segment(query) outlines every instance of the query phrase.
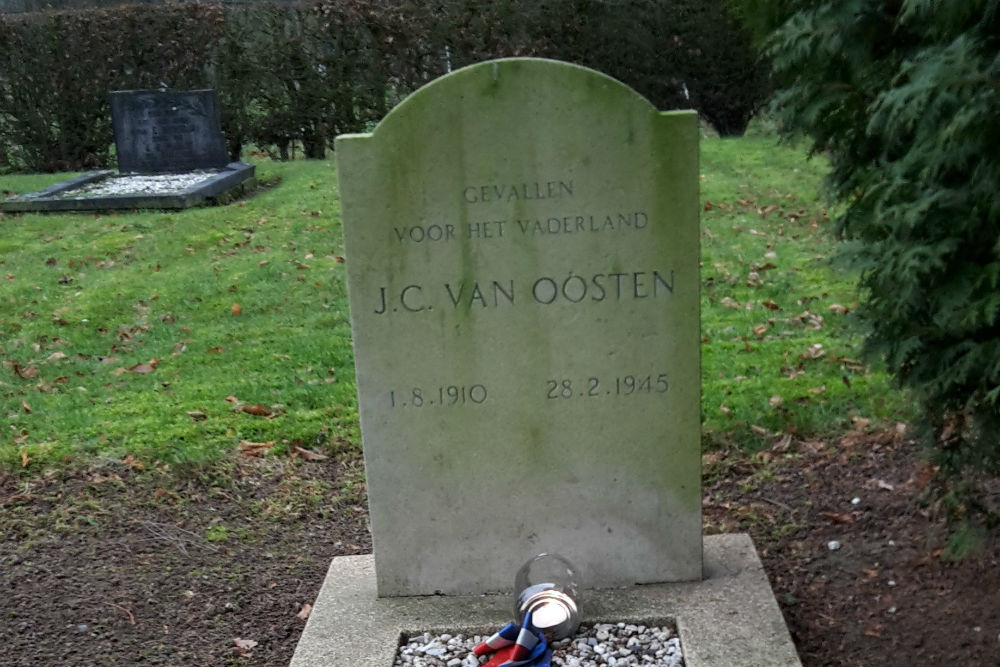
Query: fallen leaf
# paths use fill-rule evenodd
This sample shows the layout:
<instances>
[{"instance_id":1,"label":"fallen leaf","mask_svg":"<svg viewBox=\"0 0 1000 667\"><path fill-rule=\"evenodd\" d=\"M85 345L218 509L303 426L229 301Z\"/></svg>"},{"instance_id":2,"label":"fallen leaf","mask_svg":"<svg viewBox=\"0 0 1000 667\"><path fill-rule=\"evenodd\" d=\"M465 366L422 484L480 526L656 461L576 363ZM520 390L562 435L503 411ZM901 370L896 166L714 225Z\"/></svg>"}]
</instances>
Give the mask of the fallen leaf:
<instances>
[{"instance_id":1,"label":"fallen leaf","mask_svg":"<svg viewBox=\"0 0 1000 667\"><path fill-rule=\"evenodd\" d=\"M50 355L46 360L48 362L52 362L62 360L68 358L68 355L62 352L58 351Z\"/></svg>"},{"instance_id":2,"label":"fallen leaf","mask_svg":"<svg viewBox=\"0 0 1000 667\"><path fill-rule=\"evenodd\" d=\"M857 429L866 429L871 423L869 419L855 416L851 418L852 422Z\"/></svg>"},{"instance_id":3,"label":"fallen leaf","mask_svg":"<svg viewBox=\"0 0 1000 667\"><path fill-rule=\"evenodd\" d=\"M816 343L809 346L805 352L799 355L799 359L813 360L817 360L825 356L826 352L821 343Z\"/></svg>"},{"instance_id":4,"label":"fallen leaf","mask_svg":"<svg viewBox=\"0 0 1000 667\"><path fill-rule=\"evenodd\" d=\"M774 395L770 397L769 402L772 408L781 408L783 405L783 398L779 395Z\"/></svg>"},{"instance_id":5,"label":"fallen leaf","mask_svg":"<svg viewBox=\"0 0 1000 667\"><path fill-rule=\"evenodd\" d=\"M300 611L296 616L302 620L306 620L310 615L312 610L312 606L308 603L304 603Z\"/></svg>"},{"instance_id":6,"label":"fallen leaf","mask_svg":"<svg viewBox=\"0 0 1000 667\"><path fill-rule=\"evenodd\" d=\"M878 479L876 484L877 488L890 491L894 491L894 485L891 484L881 479Z\"/></svg>"},{"instance_id":7,"label":"fallen leaf","mask_svg":"<svg viewBox=\"0 0 1000 667\"><path fill-rule=\"evenodd\" d=\"M731 409L724 405L719 405L719 409L724 415L729 416L731 415Z\"/></svg>"},{"instance_id":8,"label":"fallen leaf","mask_svg":"<svg viewBox=\"0 0 1000 667\"><path fill-rule=\"evenodd\" d=\"M338 256L334 256L334 260L338 263L345 263L345 258L341 256L337 255Z\"/></svg>"},{"instance_id":9,"label":"fallen leaf","mask_svg":"<svg viewBox=\"0 0 1000 667\"><path fill-rule=\"evenodd\" d=\"M152 373L155 369L155 365L151 364L139 364L129 368L125 371L138 374L147 374Z\"/></svg>"},{"instance_id":10,"label":"fallen leaf","mask_svg":"<svg viewBox=\"0 0 1000 667\"><path fill-rule=\"evenodd\" d=\"M853 524L855 520L851 514L847 513L841 513L829 511L821 512L820 515L833 521L836 523L845 524Z\"/></svg>"},{"instance_id":11,"label":"fallen leaf","mask_svg":"<svg viewBox=\"0 0 1000 667\"><path fill-rule=\"evenodd\" d=\"M240 440L239 447L241 453L248 456L264 456L275 445L275 441L260 442L256 442L245 440Z\"/></svg>"},{"instance_id":12,"label":"fallen leaf","mask_svg":"<svg viewBox=\"0 0 1000 667\"><path fill-rule=\"evenodd\" d=\"M137 460L130 453L124 457L123 462L128 466L132 468L141 472L145 470L144 464Z\"/></svg>"},{"instance_id":13,"label":"fallen leaf","mask_svg":"<svg viewBox=\"0 0 1000 667\"><path fill-rule=\"evenodd\" d=\"M723 306L729 308L738 309L742 307L740 303L732 298L727 296L722 298L720 302Z\"/></svg>"},{"instance_id":14,"label":"fallen leaf","mask_svg":"<svg viewBox=\"0 0 1000 667\"><path fill-rule=\"evenodd\" d=\"M769 434L768 430L762 427L755 425L750 425L751 430L755 433L762 436L766 436Z\"/></svg>"},{"instance_id":15,"label":"fallen leaf","mask_svg":"<svg viewBox=\"0 0 1000 667\"><path fill-rule=\"evenodd\" d=\"M22 449L20 452L20 456L22 463L22 467L27 467L31 459L28 454L26 450Z\"/></svg>"},{"instance_id":16,"label":"fallen leaf","mask_svg":"<svg viewBox=\"0 0 1000 667\"><path fill-rule=\"evenodd\" d=\"M194 422L201 421L207 419L207 415L203 412L199 411L189 411L186 413Z\"/></svg>"},{"instance_id":17,"label":"fallen leaf","mask_svg":"<svg viewBox=\"0 0 1000 667\"><path fill-rule=\"evenodd\" d=\"M250 404L241 406L241 410L245 413L256 416L270 416L272 413L271 409L264 405L260 404Z\"/></svg>"},{"instance_id":18,"label":"fallen leaf","mask_svg":"<svg viewBox=\"0 0 1000 667\"><path fill-rule=\"evenodd\" d=\"M764 324L753 326L753 333L758 336L762 336L766 333L768 329L768 325Z\"/></svg>"},{"instance_id":19,"label":"fallen leaf","mask_svg":"<svg viewBox=\"0 0 1000 667\"><path fill-rule=\"evenodd\" d=\"M807 389L809 393L815 395L819 395L825 393L827 389L825 384L814 388Z\"/></svg>"},{"instance_id":20,"label":"fallen leaf","mask_svg":"<svg viewBox=\"0 0 1000 667\"><path fill-rule=\"evenodd\" d=\"M295 454L304 459L310 461L316 461L327 460L327 456L299 446L294 447Z\"/></svg>"},{"instance_id":21,"label":"fallen leaf","mask_svg":"<svg viewBox=\"0 0 1000 667\"><path fill-rule=\"evenodd\" d=\"M253 640L237 638L232 638L235 645L233 652L243 657L249 657L251 650L259 644Z\"/></svg>"},{"instance_id":22,"label":"fallen leaf","mask_svg":"<svg viewBox=\"0 0 1000 667\"><path fill-rule=\"evenodd\" d=\"M861 571L867 579L872 579L876 578L879 574L879 570L875 568L862 568Z\"/></svg>"},{"instance_id":23,"label":"fallen leaf","mask_svg":"<svg viewBox=\"0 0 1000 667\"><path fill-rule=\"evenodd\" d=\"M840 304L831 304L827 309L834 313L841 315L846 315L850 309Z\"/></svg>"},{"instance_id":24,"label":"fallen leaf","mask_svg":"<svg viewBox=\"0 0 1000 667\"><path fill-rule=\"evenodd\" d=\"M881 638L884 627L881 623L873 623L864 630L863 634L866 636L876 638Z\"/></svg>"},{"instance_id":25,"label":"fallen leaf","mask_svg":"<svg viewBox=\"0 0 1000 667\"><path fill-rule=\"evenodd\" d=\"M37 376L39 372L37 368L33 366L22 366L17 362L13 362L13 370L18 377L22 379L31 379Z\"/></svg>"},{"instance_id":26,"label":"fallen leaf","mask_svg":"<svg viewBox=\"0 0 1000 667\"><path fill-rule=\"evenodd\" d=\"M234 303L231 308L232 315L237 316L241 315L242 311L242 306L238 303Z\"/></svg>"},{"instance_id":27,"label":"fallen leaf","mask_svg":"<svg viewBox=\"0 0 1000 667\"><path fill-rule=\"evenodd\" d=\"M761 301L761 305L770 310L775 311L780 310L780 306L776 303L770 300Z\"/></svg>"},{"instance_id":28,"label":"fallen leaf","mask_svg":"<svg viewBox=\"0 0 1000 667\"><path fill-rule=\"evenodd\" d=\"M26 402L26 401L22 400L21 403L24 412L30 414L32 411L30 407Z\"/></svg>"}]
</instances>

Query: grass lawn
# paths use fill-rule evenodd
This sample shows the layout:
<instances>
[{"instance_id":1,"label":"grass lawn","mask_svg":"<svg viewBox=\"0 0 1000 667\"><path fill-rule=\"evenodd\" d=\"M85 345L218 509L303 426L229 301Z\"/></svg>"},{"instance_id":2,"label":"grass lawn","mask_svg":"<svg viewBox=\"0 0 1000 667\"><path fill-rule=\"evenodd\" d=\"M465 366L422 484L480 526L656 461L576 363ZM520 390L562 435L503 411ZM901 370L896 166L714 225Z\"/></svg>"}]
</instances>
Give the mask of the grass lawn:
<instances>
[{"instance_id":1,"label":"grass lawn","mask_svg":"<svg viewBox=\"0 0 1000 667\"><path fill-rule=\"evenodd\" d=\"M257 172L264 189L252 198L225 207L163 212L0 215L0 407L6 424L0 436L0 464L29 478L48 467L107 458L177 469L217 461L245 448L328 453L361 448L336 180L331 162L261 162ZM787 433L821 436L842 430L853 422L905 419L905 400L889 387L886 375L863 364L848 322L857 298L853 276L839 274L827 265L834 243L819 189L826 164L764 136L705 140L702 145L702 294L703 432L707 444L735 442L753 450ZM66 175L22 176L0 176L0 191L27 192L64 179Z\"/></svg>"}]
</instances>

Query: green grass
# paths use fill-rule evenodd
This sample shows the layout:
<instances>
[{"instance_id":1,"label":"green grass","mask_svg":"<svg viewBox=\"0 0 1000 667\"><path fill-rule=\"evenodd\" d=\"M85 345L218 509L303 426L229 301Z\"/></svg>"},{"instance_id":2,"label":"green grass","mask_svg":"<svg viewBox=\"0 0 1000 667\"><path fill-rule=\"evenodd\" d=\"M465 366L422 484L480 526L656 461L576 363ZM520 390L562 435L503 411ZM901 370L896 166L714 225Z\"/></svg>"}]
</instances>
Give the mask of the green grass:
<instances>
[{"instance_id":1,"label":"green grass","mask_svg":"<svg viewBox=\"0 0 1000 667\"><path fill-rule=\"evenodd\" d=\"M0 408L8 426L0 437L0 462L17 467L30 466L71 457L124 457L175 464L215 460L243 440L334 447L358 441L357 413L337 195L332 165L323 162L263 163L257 167L260 180L271 187L251 199L224 207L168 212L0 216ZM2 177L0 190L25 191L46 185L40 177ZM240 409L245 404L267 406L272 416L252 415Z\"/></svg>"},{"instance_id":2,"label":"green grass","mask_svg":"<svg viewBox=\"0 0 1000 667\"><path fill-rule=\"evenodd\" d=\"M722 437L752 448L778 433L793 433L806 437L831 435L863 420L876 422L908 419L908 405L901 393L892 389L886 373L861 363L861 340L851 331L850 314L857 304L856 276L831 269L828 261L835 243L821 188L827 165L820 157L807 160L801 149L777 145L772 136L703 141L702 148L702 294L703 432L709 441Z\"/></svg>"},{"instance_id":3,"label":"green grass","mask_svg":"<svg viewBox=\"0 0 1000 667\"><path fill-rule=\"evenodd\" d=\"M129 456L137 465L207 463L237 451L240 441L273 442L279 451L299 444L325 452L360 446L336 179L330 162L260 162L257 176L268 187L254 197L225 207L172 212L0 216L0 409L6 425L0 435L0 464L32 475L50 464ZM825 435L846 428L856 416L879 421L905 418L903 396L889 389L886 374L858 363L859 340L851 335L846 316L830 310L837 305L852 308L856 300L853 276L837 274L826 265L833 243L818 191L825 164L765 137L703 141L702 228L703 430L708 441L727 440L753 448L776 432ZM27 192L64 179L66 175L0 176L0 191ZM271 416L249 414L244 405L264 405Z\"/></svg>"}]
</instances>

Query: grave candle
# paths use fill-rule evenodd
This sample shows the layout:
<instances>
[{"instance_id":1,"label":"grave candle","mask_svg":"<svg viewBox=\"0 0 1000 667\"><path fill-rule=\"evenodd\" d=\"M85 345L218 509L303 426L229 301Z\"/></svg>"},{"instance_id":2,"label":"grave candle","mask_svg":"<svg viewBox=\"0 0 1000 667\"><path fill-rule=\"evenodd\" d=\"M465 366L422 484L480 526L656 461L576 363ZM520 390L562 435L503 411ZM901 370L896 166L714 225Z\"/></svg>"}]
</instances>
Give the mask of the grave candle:
<instances>
[{"instance_id":1,"label":"grave candle","mask_svg":"<svg viewBox=\"0 0 1000 667\"><path fill-rule=\"evenodd\" d=\"M527 561L517 572L514 591L518 591L515 604L515 613L518 624L523 624L525 616L530 612L532 626L537 630L544 633L549 641L557 641L575 633L580 624L579 587L576 570L567 559L557 554L543 553Z\"/></svg>"}]
</instances>

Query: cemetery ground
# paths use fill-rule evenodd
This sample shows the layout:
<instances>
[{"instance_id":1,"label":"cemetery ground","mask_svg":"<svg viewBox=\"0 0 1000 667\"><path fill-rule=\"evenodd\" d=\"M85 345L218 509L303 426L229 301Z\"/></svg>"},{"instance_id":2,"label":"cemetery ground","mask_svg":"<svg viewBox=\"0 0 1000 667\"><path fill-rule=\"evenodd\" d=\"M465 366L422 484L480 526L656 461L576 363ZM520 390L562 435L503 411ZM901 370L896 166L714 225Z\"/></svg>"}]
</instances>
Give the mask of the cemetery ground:
<instances>
[{"instance_id":1,"label":"cemetery ground","mask_svg":"<svg viewBox=\"0 0 1000 667\"><path fill-rule=\"evenodd\" d=\"M334 172L327 162L258 163L258 194L226 207L173 212L0 216L0 465L0 643L0 665L287 664L332 556L370 552L344 273ZM706 141L702 145L702 318L705 532L750 531L805 665L996 664L1000 648L1000 545L995 538L965 535L949 550L944 508L932 493L931 472L910 436L908 404L879 369L864 364L848 322L856 301L852 274L831 270L832 227L818 190L824 164L766 137ZM0 176L0 191L31 192L66 176ZM963 560L954 551L973 547Z\"/></svg>"}]
</instances>

